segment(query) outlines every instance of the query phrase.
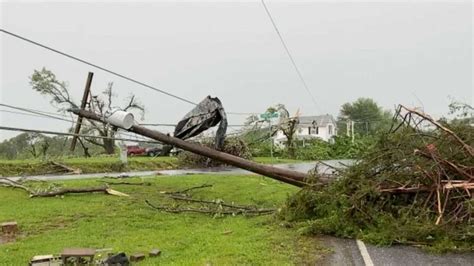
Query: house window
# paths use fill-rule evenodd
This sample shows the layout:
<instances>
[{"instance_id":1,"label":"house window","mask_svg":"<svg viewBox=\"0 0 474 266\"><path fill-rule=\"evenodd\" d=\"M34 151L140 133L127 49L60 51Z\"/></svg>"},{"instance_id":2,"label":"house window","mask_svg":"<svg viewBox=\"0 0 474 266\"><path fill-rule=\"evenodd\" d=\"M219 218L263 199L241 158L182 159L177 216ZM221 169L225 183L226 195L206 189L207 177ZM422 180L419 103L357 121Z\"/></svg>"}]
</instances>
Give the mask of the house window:
<instances>
[{"instance_id":1,"label":"house window","mask_svg":"<svg viewBox=\"0 0 474 266\"><path fill-rule=\"evenodd\" d=\"M329 135L333 135L333 129L332 125L328 125L328 133Z\"/></svg>"},{"instance_id":2,"label":"house window","mask_svg":"<svg viewBox=\"0 0 474 266\"><path fill-rule=\"evenodd\" d=\"M308 127L308 134L311 135L318 135L319 133L319 127Z\"/></svg>"}]
</instances>

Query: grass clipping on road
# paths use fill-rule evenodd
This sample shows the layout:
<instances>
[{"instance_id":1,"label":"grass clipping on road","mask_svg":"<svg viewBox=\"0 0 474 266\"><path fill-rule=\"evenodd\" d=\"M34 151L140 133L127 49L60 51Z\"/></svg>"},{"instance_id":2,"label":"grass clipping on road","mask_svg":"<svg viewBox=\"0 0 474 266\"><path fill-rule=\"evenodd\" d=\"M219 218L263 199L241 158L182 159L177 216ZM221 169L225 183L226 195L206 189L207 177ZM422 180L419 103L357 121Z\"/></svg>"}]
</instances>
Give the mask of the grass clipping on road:
<instances>
[{"instance_id":1,"label":"grass clipping on road","mask_svg":"<svg viewBox=\"0 0 474 266\"><path fill-rule=\"evenodd\" d=\"M460 121L440 124L424 114L401 106L398 110L390 133L380 137L373 150L353 166L341 172L341 179L322 189L304 189L288 200L281 214L282 218L300 227L301 231L308 233L322 233L345 237L359 238L371 243L382 245L389 245L398 243L420 245L434 251L452 251L473 250L474 244L473 212L474 202L472 194L473 190L474 158L473 154L474 130L470 124ZM422 130L423 125L428 125L429 130Z\"/></svg>"}]
</instances>

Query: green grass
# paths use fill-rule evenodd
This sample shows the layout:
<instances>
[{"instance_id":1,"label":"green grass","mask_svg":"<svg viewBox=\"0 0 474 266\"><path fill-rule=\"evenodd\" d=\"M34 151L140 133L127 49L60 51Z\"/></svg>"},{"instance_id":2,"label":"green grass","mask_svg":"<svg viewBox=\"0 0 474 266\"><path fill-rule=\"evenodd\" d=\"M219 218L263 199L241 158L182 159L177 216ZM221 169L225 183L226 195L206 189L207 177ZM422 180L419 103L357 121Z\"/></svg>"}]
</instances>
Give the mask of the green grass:
<instances>
[{"instance_id":1,"label":"green grass","mask_svg":"<svg viewBox=\"0 0 474 266\"><path fill-rule=\"evenodd\" d=\"M177 167L177 159L173 157L128 157L128 165L123 165L117 157L94 157L90 158L71 158L51 160L75 169L80 169L84 173L120 172L138 170L155 170L172 169ZM0 175L7 176L32 175L38 175L60 173L57 168L46 161L36 160L0 160Z\"/></svg>"},{"instance_id":2,"label":"green grass","mask_svg":"<svg viewBox=\"0 0 474 266\"><path fill-rule=\"evenodd\" d=\"M58 253L65 247L113 248L114 252L124 251L128 254L139 252L146 252L154 248L160 248L163 253L159 258L148 258L139 265L171 264L180 265L202 265L208 263L215 265L243 264L262 265L287 265L309 263L313 263L325 252L315 239L299 235L296 231L280 226L278 221L272 216L244 217L240 216L215 218L204 214L173 214L157 211L144 204L145 198L156 205L165 205L174 203L159 191L175 191L206 183L214 186L191 192L194 198L211 199L222 199L226 202L233 202L241 204L255 204L261 207L280 207L288 196L296 192L297 188L258 176L189 175L185 176L161 176L145 179L151 186L137 186L113 185L114 189L129 194L130 198L99 194L68 195L54 198L29 198L24 191L0 187L0 222L14 220L18 222L22 236L14 243L0 244L1 265L25 265L33 255ZM72 187L98 186L97 180L75 180L61 182L64 186Z\"/></svg>"}]
</instances>

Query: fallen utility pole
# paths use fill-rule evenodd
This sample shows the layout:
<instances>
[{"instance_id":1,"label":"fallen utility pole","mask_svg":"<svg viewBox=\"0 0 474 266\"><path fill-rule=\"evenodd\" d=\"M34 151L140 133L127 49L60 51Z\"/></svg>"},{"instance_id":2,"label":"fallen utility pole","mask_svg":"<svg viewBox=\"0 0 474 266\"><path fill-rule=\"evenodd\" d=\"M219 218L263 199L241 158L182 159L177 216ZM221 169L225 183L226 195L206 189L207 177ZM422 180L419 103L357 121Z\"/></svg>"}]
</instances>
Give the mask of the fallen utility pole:
<instances>
[{"instance_id":1,"label":"fallen utility pole","mask_svg":"<svg viewBox=\"0 0 474 266\"><path fill-rule=\"evenodd\" d=\"M227 164L253 172L259 174L290 184L300 187L307 185L305 181L309 176L305 173L283 169L258 163L240 158L240 157L219 151L197 144L188 142L148 128L136 125L135 125L128 129L124 129L130 131L182 149L216 160L223 162ZM74 108L69 110L70 111L79 116L89 119L105 123L104 118L90 111Z\"/></svg>"}]
</instances>

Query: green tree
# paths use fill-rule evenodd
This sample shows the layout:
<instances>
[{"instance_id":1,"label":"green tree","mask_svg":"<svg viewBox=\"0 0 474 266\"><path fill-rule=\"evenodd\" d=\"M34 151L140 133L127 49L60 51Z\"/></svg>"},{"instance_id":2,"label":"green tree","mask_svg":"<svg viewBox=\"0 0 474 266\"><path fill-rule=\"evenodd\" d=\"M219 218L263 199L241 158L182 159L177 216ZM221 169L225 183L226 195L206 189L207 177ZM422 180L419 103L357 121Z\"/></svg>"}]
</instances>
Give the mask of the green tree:
<instances>
[{"instance_id":1,"label":"green tree","mask_svg":"<svg viewBox=\"0 0 474 266\"><path fill-rule=\"evenodd\" d=\"M350 120L354 122L354 133L361 135L373 135L382 130L386 130L391 123L392 115L390 111L386 111L373 100L369 98L360 98L351 103L346 103L341 106L338 122L339 134L345 134L346 130L345 129Z\"/></svg>"}]
</instances>

